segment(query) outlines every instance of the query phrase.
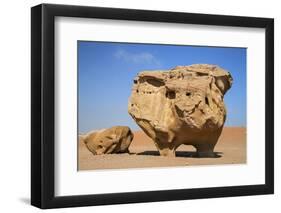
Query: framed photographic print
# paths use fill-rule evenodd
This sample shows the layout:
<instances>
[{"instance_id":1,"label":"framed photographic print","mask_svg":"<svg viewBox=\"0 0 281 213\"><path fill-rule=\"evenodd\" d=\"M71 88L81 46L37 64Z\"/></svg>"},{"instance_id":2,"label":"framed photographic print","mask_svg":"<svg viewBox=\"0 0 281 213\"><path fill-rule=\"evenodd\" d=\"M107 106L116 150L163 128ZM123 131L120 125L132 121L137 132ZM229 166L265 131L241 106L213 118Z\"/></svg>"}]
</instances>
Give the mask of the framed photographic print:
<instances>
[{"instance_id":1,"label":"framed photographic print","mask_svg":"<svg viewBox=\"0 0 281 213\"><path fill-rule=\"evenodd\" d=\"M31 172L31 204L41 208L51 208L98 205L161 201L269 194L274 193L274 20L269 18L246 17L140 10L43 4L31 8L32 109Z\"/></svg>"}]
</instances>

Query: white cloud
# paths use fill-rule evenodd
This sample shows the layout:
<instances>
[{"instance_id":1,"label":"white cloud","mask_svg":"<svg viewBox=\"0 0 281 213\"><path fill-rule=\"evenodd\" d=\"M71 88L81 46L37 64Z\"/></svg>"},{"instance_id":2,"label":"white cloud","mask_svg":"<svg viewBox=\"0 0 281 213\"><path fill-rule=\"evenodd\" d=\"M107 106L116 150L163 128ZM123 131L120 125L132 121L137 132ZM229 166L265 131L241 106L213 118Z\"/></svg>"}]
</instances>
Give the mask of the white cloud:
<instances>
[{"instance_id":1,"label":"white cloud","mask_svg":"<svg viewBox=\"0 0 281 213\"><path fill-rule=\"evenodd\" d=\"M136 63L143 63L154 64L159 66L160 64L160 63L155 57L153 54L147 52L133 53L123 50L118 50L114 55L117 59L121 59L127 62Z\"/></svg>"}]
</instances>

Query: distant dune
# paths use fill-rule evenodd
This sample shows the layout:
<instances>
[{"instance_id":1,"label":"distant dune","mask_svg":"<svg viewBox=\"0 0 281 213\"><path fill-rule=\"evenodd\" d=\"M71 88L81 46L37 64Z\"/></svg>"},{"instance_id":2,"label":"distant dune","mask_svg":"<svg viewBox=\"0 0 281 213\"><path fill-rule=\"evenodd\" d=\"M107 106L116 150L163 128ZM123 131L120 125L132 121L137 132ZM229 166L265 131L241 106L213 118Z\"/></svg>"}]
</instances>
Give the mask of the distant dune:
<instances>
[{"instance_id":1,"label":"distant dune","mask_svg":"<svg viewBox=\"0 0 281 213\"><path fill-rule=\"evenodd\" d=\"M142 131L138 131L134 132L134 138L130 147L130 154L118 154L98 155L96 156L89 152L82 141L79 142L78 151L78 170L108 169L131 168L158 167L181 166L228 164L242 164L246 163L246 128L242 127L225 127L215 148L217 156L216 158L197 158L195 155L195 149L191 146L183 145L178 148L176 154L177 157L164 157L160 156L152 140Z\"/></svg>"}]
</instances>

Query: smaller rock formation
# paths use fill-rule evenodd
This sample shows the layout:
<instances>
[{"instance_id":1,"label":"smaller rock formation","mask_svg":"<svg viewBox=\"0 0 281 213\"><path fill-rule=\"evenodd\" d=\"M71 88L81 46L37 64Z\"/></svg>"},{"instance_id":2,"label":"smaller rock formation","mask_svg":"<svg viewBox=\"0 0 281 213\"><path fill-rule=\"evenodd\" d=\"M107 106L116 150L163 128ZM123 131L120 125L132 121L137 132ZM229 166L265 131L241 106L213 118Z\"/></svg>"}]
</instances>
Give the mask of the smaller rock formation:
<instances>
[{"instance_id":1,"label":"smaller rock formation","mask_svg":"<svg viewBox=\"0 0 281 213\"><path fill-rule=\"evenodd\" d=\"M95 155L107 154L118 153L125 153L130 151L128 149L131 143L133 138L133 134L129 127L125 126L115 126L108 129L103 130L95 132L91 132L83 136L79 137L79 140L83 140L87 148Z\"/></svg>"}]
</instances>

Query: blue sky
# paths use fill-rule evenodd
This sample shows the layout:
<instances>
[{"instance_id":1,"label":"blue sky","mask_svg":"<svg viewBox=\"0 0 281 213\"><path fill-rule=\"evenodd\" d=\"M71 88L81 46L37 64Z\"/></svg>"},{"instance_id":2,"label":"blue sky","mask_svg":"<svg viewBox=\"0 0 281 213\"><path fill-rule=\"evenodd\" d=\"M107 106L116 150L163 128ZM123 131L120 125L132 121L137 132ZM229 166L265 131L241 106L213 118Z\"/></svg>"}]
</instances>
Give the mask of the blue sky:
<instances>
[{"instance_id":1,"label":"blue sky","mask_svg":"<svg viewBox=\"0 0 281 213\"><path fill-rule=\"evenodd\" d=\"M81 133L96 129L108 128L117 125L125 125L135 130L139 128L127 112L127 105L134 79L138 72L145 70L163 69L164 70L172 68L178 65L205 64L216 64L230 72L234 80L233 86L226 94L224 98L228 113L225 126L246 126L246 48L214 47L169 45L122 43L82 41L78 41L78 107L78 118L79 132Z\"/></svg>"}]
</instances>

